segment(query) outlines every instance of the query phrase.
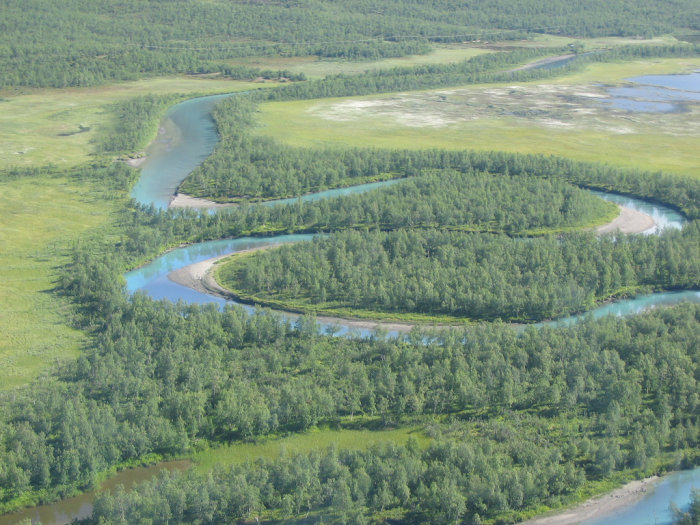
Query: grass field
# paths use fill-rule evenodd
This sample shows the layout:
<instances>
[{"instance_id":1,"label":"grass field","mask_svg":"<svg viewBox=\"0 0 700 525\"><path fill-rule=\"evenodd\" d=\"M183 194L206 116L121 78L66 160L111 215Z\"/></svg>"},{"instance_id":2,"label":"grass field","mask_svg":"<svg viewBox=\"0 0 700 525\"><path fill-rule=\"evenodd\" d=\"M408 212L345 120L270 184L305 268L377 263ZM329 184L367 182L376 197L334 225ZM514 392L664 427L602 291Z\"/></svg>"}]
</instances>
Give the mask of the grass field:
<instances>
[{"instance_id":1,"label":"grass field","mask_svg":"<svg viewBox=\"0 0 700 525\"><path fill-rule=\"evenodd\" d=\"M32 166L54 164L60 167L73 166L87 161L93 150L93 143L100 129L108 125L113 117L109 110L109 105L121 100L151 93L213 94L263 87L258 83L182 76L151 79L93 88L26 90L0 93L0 170L9 166Z\"/></svg>"},{"instance_id":2,"label":"grass field","mask_svg":"<svg viewBox=\"0 0 700 525\"><path fill-rule=\"evenodd\" d=\"M358 61L334 59L320 59L316 56L296 57L259 57L241 58L230 61L231 64L275 70L285 70L295 73L303 73L309 78L322 78L328 75L339 74L354 74L372 70L427 64L450 63L462 61L481 54L518 47L562 47L573 44L584 50L617 47L625 45L658 45L679 43L673 36L662 36L651 39L619 38L615 37L582 39L551 35L537 35L531 39L499 42L478 42L447 44L434 44L434 49L427 54L377 60L373 61Z\"/></svg>"},{"instance_id":3,"label":"grass field","mask_svg":"<svg viewBox=\"0 0 700 525\"><path fill-rule=\"evenodd\" d=\"M192 458L196 463L199 470L205 472L217 465L228 465L242 463L260 458L271 459L277 458L282 454L304 453L316 450L320 451L334 445L339 449L347 449L364 450L376 444L384 442L392 442L398 444L405 444L410 437L414 437L418 442L420 446L427 446L430 440L418 427L407 427L403 428L382 430L363 430L345 429L341 430L325 429L313 429L304 433L291 435L283 438L265 440L259 443L239 443L206 450L195 454Z\"/></svg>"},{"instance_id":4,"label":"grass field","mask_svg":"<svg viewBox=\"0 0 700 525\"><path fill-rule=\"evenodd\" d=\"M630 62L589 65L585 70L550 81L517 84L527 93L519 107L508 94L497 90L512 89L511 85L479 85L453 89L363 97L270 103L261 106L258 133L274 137L288 144L302 147L337 146L366 146L396 148L433 148L499 150L524 153L556 154L579 160L601 162L627 167L675 172L692 176L700 176L697 160L697 145L700 134L697 108L687 113L667 114L632 113L628 114L594 113L580 119L578 114L567 114L569 102L566 97L576 91L605 90L600 84L619 85L627 78L640 75L686 72L700 67L699 59L661 59ZM535 108L543 114L539 120L532 116L533 103L544 104L551 99L554 105ZM582 105L578 110L583 116L589 109Z\"/></svg>"},{"instance_id":5,"label":"grass field","mask_svg":"<svg viewBox=\"0 0 700 525\"><path fill-rule=\"evenodd\" d=\"M0 233L0 267L3 271L0 284L0 389L8 389L25 383L57 361L76 356L85 341L84 334L67 326L69 304L52 292L58 274L57 267L66 262L66 256L73 242L88 230L107 223L116 200L108 202L86 195L86 186L66 177L37 176L23 179L0 180L0 207L2 214Z\"/></svg>"}]
</instances>

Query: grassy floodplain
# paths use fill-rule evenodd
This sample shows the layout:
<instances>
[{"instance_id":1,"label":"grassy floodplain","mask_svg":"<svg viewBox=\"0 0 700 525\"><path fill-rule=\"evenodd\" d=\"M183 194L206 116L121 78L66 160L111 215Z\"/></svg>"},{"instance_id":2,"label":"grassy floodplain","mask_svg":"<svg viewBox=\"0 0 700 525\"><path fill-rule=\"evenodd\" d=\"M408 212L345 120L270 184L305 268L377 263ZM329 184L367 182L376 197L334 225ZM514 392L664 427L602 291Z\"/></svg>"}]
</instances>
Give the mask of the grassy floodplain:
<instances>
[{"instance_id":1,"label":"grassy floodplain","mask_svg":"<svg viewBox=\"0 0 700 525\"><path fill-rule=\"evenodd\" d=\"M181 76L150 79L93 88L55 89L23 89L12 92L0 92L0 169L15 166L21 167L53 164L59 167L69 167L88 161L94 150L94 143L101 131L109 128L114 117L108 105L130 98L152 93L213 94L264 87L261 83L233 81L219 78L200 78L193 76Z\"/></svg>"},{"instance_id":2,"label":"grassy floodplain","mask_svg":"<svg viewBox=\"0 0 700 525\"><path fill-rule=\"evenodd\" d=\"M68 304L52 292L58 273L58 266L65 263L70 247L80 236L108 223L116 202L108 203L101 198L86 193L85 185L67 176L33 176L21 179L0 180L0 208L3 216L0 231L0 264L3 274L0 284L0 302L3 306L0 310L0 389L6 389L21 385L36 377L41 371L60 360L75 357L86 340L85 334L69 327L67 321L70 312Z\"/></svg>"},{"instance_id":3,"label":"grassy floodplain","mask_svg":"<svg viewBox=\"0 0 700 525\"><path fill-rule=\"evenodd\" d=\"M493 52L495 50L472 44L437 45L434 50L426 54L383 59L374 61L323 59L315 56L303 57L256 57L236 59L230 63L264 69L283 70L295 73L303 73L310 79L322 78L328 75L341 74L356 74L371 70L386 69L396 67L407 67L426 64L439 64L463 61L478 55ZM530 40L522 43L528 44Z\"/></svg>"},{"instance_id":4,"label":"grassy floodplain","mask_svg":"<svg viewBox=\"0 0 700 525\"><path fill-rule=\"evenodd\" d=\"M459 62L481 54L521 47L560 47L572 44L583 50L589 50L627 45L658 45L673 44L678 42L673 36L662 36L651 39L643 39L612 37L606 37L583 39L573 39L569 37L550 35L537 35L530 39L499 42L478 41L459 44L436 44L430 53L383 59L374 61L356 60L322 59L316 56L288 57L257 57L241 58L230 61L231 65L243 65L262 69L283 70L295 73L304 73L309 79L322 78L328 75L341 74L356 74L374 70L432 64L439 64Z\"/></svg>"},{"instance_id":5,"label":"grassy floodplain","mask_svg":"<svg viewBox=\"0 0 700 525\"><path fill-rule=\"evenodd\" d=\"M326 146L368 146L392 148L425 148L499 150L520 153L556 154L583 161L602 162L623 167L660 170L697 177L697 142L700 132L697 128L697 112L674 114L643 114L622 119L605 118L602 124L594 118L587 124L570 123L558 124L561 108L555 107L537 124L526 114L531 108L526 97L521 107L505 106L499 108L493 94L498 90L510 90L513 86L501 84L362 97L269 103L262 105L257 132L297 147ZM534 100L545 96L564 97L573 92L584 92L594 84L623 85L626 78L643 75L691 72L700 66L699 59L652 59L618 63L589 64L584 70L545 82L518 83ZM500 94L501 101L508 98L508 92ZM525 117L508 115L514 110ZM659 121L667 127L666 132L658 126ZM461 117L454 117L455 112L462 112Z\"/></svg>"},{"instance_id":6,"label":"grassy floodplain","mask_svg":"<svg viewBox=\"0 0 700 525\"><path fill-rule=\"evenodd\" d=\"M85 334L69 327L69 305L53 292L60 266L65 264L72 245L83 236L109 226L114 213L126 196L108 196L96 185L88 187L66 171L93 158L93 144L103 131L109 130L114 118L110 105L116 102L148 93L210 94L262 87L261 83L250 83L192 77L170 77L138 81L95 88L24 90L13 93L4 92L0 111L0 208L3 212L0 234L0 266L4 269L0 284L0 390L23 385L60 360L74 358L86 342ZM9 168L39 167L53 164L58 174L21 177L7 177L1 173ZM73 134L82 126L90 130Z\"/></svg>"}]
</instances>

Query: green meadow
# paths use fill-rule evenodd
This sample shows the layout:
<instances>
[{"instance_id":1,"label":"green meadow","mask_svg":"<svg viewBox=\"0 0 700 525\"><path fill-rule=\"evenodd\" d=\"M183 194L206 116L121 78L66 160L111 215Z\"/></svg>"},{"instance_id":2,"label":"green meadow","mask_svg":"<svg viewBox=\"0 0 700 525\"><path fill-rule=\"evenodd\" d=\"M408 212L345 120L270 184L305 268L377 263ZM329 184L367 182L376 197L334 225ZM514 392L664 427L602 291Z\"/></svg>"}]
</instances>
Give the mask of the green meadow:
<instances>
[{"instance_id":1,"label":"green meadow","mask_svg":"<svg viewBox=\"0 0 700 525\"><path fill-rule=\"evenodd\" d=\"M192 457L200 471L205 472L217 465L229 465L242 463L260 458L267 459L273 459L286 454L290 455L310 452L315 450L320 451L332 446L342 449L365 450L376 444L387 442L392 442L398 444L406 444L409 438L414 438L420 446L427 446L431 440L422 431L421 427L404 427L375 430L361 429L343 429L315 428L303 433L290 435L285 437L267 439L253 443L239 442L224 446L209 449L196 453Z\"/></svg>"},{"instance_id":2,"label":"green meadow","mask_svg":"<svg viewBox=\"0 0 700 525\"><path fill-rule=\"evenodd\" d=\"M261 106L257 132L297 147L323 147L368 146L390 148L429 148L499 150L521 153L555 154L583 161L601 162L624 167L666 171L697 177L697 142L700 135L697 110L675 114L644 114L616 117L600 112L580 121L566 113L564 96L573 94L582 96L592 89L596 91L590 98L601 96L602 85L623 85L626 78L651 74L684 73L700 67L698 59L655 59L622 63L589 64L585 70L544 82L527 82L516 85L473 85L460 88L348 98L268 103ZM493 95L495 91L511 90L515 87L525 89L529 95L519 107L505 96ZM541 104L536 109L546 115L539 122L531 117L533 103ZM585 116L588 109L583 105L578 111Z\"/></svg>"},{"instance_id":3,"label":"green meadow","mask_svg":"<svg viewBox=\"0 0 700 525\"><path fill-rule=\"evenodd\" d=\"M242 82L213 78L201 78L194 76L178 76L157 78L91 88L59 89L26 89L0 92L0 171L8 167L42 166L52 164L62 168L78 165L89 160L100 132L111 126L114 117L109 105L126 99L148 94L212 94L252 89L270 85L250 82Z\"/></svg>"},{"instance_id":4,"label":"green meadow","mask_svg":"<svg viewBox=\"0 0 700 525\"><path fill-rule=\"evenodd\" d=\"M0 180L0 208L2 212L2 227L0 231L0 265L3 277L0 281L0 362L0 389L7 389L26 383L57 362L77 355L86 338L83 333L70 327L71 312L69 304L53 292L58 274L58 267L66 263L70 247L83 235L108 223L118 201L107 201L87 192L84 184L65 176L33 176L20 179Z\"/></svg>"},{"instance_id":5,"label":"green meadow","mask_svg":"<svg viewBox=\"0 0 700 525\"><path fill-rule=\"evenodd\" d=\"M85 334L70 327L71 312L69 304L53 292L61 266L67 262L71 247L78 239L92 231L109 226L113 213L122 204L124 196L107 196L99 187L71 177L69 168L93 159L93 143L112 123L111 103L149 93L216 93L261 87L261 84L191 77L172 77L145 80L96 88L29 90L2 94L0 118L0 209L3 213L0 231L0 265L3 269L3 277L0 281L0 381L0 389L10 389L27 383L58 362L76 357L87 340ZM2 174L3 169L55 165L57 174L10 177Z\"/></svg>"},{"instance_id":6,"label":"green meadow","mask_svg":"<svg viewBox=\"0 0 700 525\"><path fill-rule=\"evenodd\" d=\"M408 67L418 65L448 63L463 61L478 55L495 51L475 44L452 44L448 45L438 45L430 53L370 61L356 60L322 59L316 56L300 57L255 57L236 59L229 63L256 67L262 69L283 70L298 74L303 72L309 79L322 78L328 75L343 74L357 74L367 71L397 67Z\"/></svg>"}]
</instances>

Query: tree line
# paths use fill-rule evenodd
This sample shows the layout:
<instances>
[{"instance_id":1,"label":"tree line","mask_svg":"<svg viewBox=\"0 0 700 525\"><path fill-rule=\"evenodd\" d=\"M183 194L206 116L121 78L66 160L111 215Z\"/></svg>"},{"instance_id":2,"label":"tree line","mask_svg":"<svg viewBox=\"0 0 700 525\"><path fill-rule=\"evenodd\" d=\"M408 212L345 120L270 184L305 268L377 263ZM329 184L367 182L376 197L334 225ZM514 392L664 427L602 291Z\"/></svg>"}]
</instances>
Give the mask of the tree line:
<instances>
[{"instance_id":1,"label":"tree line","mask_svg":"<svg viewBox=\"0 0 700 525\"><path fill-rule=\"evenodd\" d=\"M455 9L454 2L443 0L426 5L414 0L392 0L375 7L362 0L339 3L319 0L305 0L301 2L190 2L185 0L67 1L58 6L49 0L5 0L0 30L0 82L5 86L61 87L95 85L116 81L130 80L153 74L198 73L219 71L236 58L254 56L307 56L372 59L428 52L432 43L523 39L540 32L577 36L651 36L693 29L699 10L693 0L678 0L672 8L649 0L611 4L600 1L586 8L559 0L551 2L544 8L533 0L510 3L481 1Z\"/></svg>"}]
</instances>

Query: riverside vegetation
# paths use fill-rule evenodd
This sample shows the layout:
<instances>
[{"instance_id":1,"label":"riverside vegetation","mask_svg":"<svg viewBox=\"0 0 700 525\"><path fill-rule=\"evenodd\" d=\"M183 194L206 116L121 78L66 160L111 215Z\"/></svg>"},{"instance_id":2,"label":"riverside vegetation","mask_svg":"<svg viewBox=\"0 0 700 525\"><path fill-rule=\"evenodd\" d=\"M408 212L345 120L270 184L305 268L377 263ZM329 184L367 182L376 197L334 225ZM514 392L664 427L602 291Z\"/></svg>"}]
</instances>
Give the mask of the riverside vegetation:
<instances>
[{"instance_id":1,"label":"riverside vegetation","mask_svg":"<svg viewBox=\"0 0 700 525\"><path fill-rule=\"evenodd\" d=\"M218 280L238 296L256 303L297 311L310 311L337 315L340 311L371 318L414 313L429 315L431 320L462 318L519 321L545 320L583 311L616 294L626 293L644 286L655 288L697 288L700 284L700 232L696 223L680 232L669 232L659 236L606 238L600 239L593 234L568 234L558 239L549 236L525 241L502 235L448 232L432 229L366 233L348 230L330 237L252 254L238 255L217 271Z\"/></svg>"},{"instance_id":2,"label":"riverside vegetation","mask_svg":"<svg viewBox=\"0 0 700 525\"><path fill-rule=\"evenodd\" d=\"M122 242L88 242L78 249L62 286L79 304L81 324L94 332L95 348L43 386L6 398L3 484L6 502L31 501L90 485L99 471L152 454L179 455L217 442L302 431L316 424L363 426L425 425L435 442L425 450L412 444L357 452L304 455L288 459L307 481L272 481L287 460L233 467L206 481L195 474L162 479L132 495L105 495L96 502L95 518L128 522L150 513L182 521L217 521L223 516L269 518L311 514L344 521L394 515L421 522L515 516L540 504L550 506L576 498L577 490L589 490L616 471L693 464L698 422L692 416L697 396L692 342L697 339L697 307L678 308L627 319L607 319L564 329L531 330L519 336L504 324L483 325L451 334L441 334L426 348L420 331L409 341L327 339L317 334L310 318L291 328L274 315L261 313L250 318L241 309L170 305L139 296L127 298L118 282L121 269L153 254L155 248L197 238L214 237L260 214L299 215L300 203L273 209L255 206L214 215L133 208L122 213L118 225ZM132 174L119 163L82 173L115 188L129 184ZM457 471L440 451L469 446L477 463L461 463ZM526 430L543 435L528 441L535 448L529 453L515 451L508 435L519 435ZM665 349L683 364L643 359L645 345L654 350ZM395 487L381 477L388 472L422 481ZM577 347L590 359L604 359L597 366L570 363ZM664 370L683 381L638 380ZM291 486L303 487L302 503L295 504ZM155 506L150 490L169 494ZM609 374L614 372L628 379L617 385ZM317 470L329 463L337 465L335 471ZM608 421L631 425L607 429ZM304 203L308 211L327 203ZM494 176L473 174L476 183ZM576 368L587 375L579 379L571 375ZM605 375L592 382L591 369ZM662 407L672 413L656 421ZM498 457L498 470L485 467ZM483 494L479 487L501 487ZM596 397L603 384L607 398ZM619 404L628 399L636 409ZM387 196L401 187L386 188Z\"/></svg>"},{"instance_id":3,"label":"riverside vegetation","mask_svg":"<svg viewBox=\"0 0 700 525\"><path fill-rule=\"evenodd\" d=\"M331 338L318 333L313 318L303 317L293 326L271 313L246 314L241 308L173 304L125 294L120 274L167 248L185 242L249 233L346 229L349 212L354 227L393 229L417 220L422 226L501 231L518 235L558 231L597 222L609 210L568 184L601 187L652 198L678 207L691 219L698 219L698 183L681 177L635 172L553 158L495 153L370 151L327 152L333 166L346 157L350 167L333 181L310 180L295 187L292 178L265 193L257 187L242 194L222 192L223 200L297 195L332 185L349 185L373 173L412 178L377 193L334 202L340 211L325 217L329 202L300 203L274 208L247 205L214 215L183 211L159 211L111 200L112 222L78 238L57 288L76 305L71 321L90 337L79 359L65 363L31 385L0 394L0 502L4 509L45 501L92 486L103 472L148 458L189 455L219 444L299 433L321 424L337 428L423 428L428 439L372 447L365 451L329 449L221 468L205 473L165 474L127 494L120 491L98 497L91 521L96 523L173 522L213 523L225 520L306 520L364 523L369 521L452 522L510 521L579 499L630 477L696 464L699 437L698 334L700 306L684 305L623 319L588 320L569 328L526 329L522 334L499 322L432 334L417 329L405 340ZM61 55L61 39L55 45L54 61L33 70L26 51L43 52L41 38L34 47L29 34L2 66L21 73L7 82L94 83L117 77L186 69L190 51L148 50L177 35L154 23L152 43L121 56L112 34L115 22L104 11L112 5L102 1L91 8L110 22L100 25L108 55L75 57L84 76L77 77ZM529 191L496 217L493 203L482 199L475 218L455 198L442 209L425 194L441 192L440 177L461 181L477 195L485 196L495 176L507 177L503 197L519 183ZM102 150L121 153L140 143L154 124L139 118L158 116L166 101L151 97L122 106L122 123ZM123 165L99 160L63 174L75 183L89 182L96 198L126 195L135 174ZM651 264L676 262L676 255L658 254L658 245L674 251L698 229L695 224L659 240L624 240L619 244L650 243ZM269 99L320 95L325 84L290 86L265 95ZM222 9L250 9L235 3L225 7L215 2L203 10L218 28ZM349 89L391 89L369 76L358 76ZM43 180L31 170L13 170L2 175L8 180ZM570 213L552 215L540 210L544 194ZM187 7L182 2L158 3L163 20ZM122 13L155 17L150 8L126 2ZM386 54L408 49L414 42L388 42ZM216 117L224 139L215 156L228 154L222 115ZM272 4L259 7L267 14L296 7ZM326 83L339 93L349 83L338 77ZM622 33L644 29L627 16ZM660 27L677 22L668 12L654 21ZM366 238L410 234L406 232L369 233ZM58 20L82 5L77 1L53 19ZM552 239L511 240L526 246ZM588 30L606 33L600 21ZM599 241L580 235L585 246ZM466 233L434 233L436 238ZM409 205L399 211L402 194ZM378 213L385 205L392 215ZM298 162L314 165L310 157Z\"/></svg>"}]
</instances>

